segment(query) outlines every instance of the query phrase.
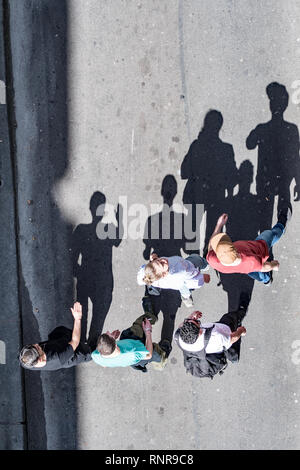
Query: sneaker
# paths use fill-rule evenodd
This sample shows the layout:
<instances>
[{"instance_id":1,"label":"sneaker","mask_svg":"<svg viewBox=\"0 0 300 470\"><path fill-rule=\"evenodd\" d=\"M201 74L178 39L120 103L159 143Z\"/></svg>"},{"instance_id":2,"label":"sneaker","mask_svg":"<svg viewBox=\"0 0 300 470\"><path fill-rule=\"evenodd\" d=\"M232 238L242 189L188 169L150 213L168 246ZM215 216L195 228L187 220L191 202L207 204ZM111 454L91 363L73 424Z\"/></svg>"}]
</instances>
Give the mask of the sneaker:
<instances>
[{"instance_id":1,"label":"sneaker","mask_svg":"<svg viewBox=\"0 0 300 470\"><path fill-rule=\"evenodd\" d=\"M158 296L162 293L160 293L160 289L153 286L146 286L147 292L150 295Z\"/></svg>"},{"instance_id":2,"label":"sneaker","mask_svg":"<svg viewBox=\"0 0 300 470\"><path fill-rule=\"evenodd\" d=\"M164 350L161 356L161 361L159 362L154 362L156 361L150 362L151 367L156 370L160 370L160 371L164 369L167 363L167 355L165 351Z\"/></svg>"},{"instance_id":3,"label":"sneaker","mask_svg":"<svg viewBox=\"0 0 300 470\"><path fill-rule=\"evenodd\" d=\"M208 263L207 266L203 268L200 269L201 274L203 272L209 271L208 270L210 269L210 265Z\"/></svg>"},{"instance_id":4,"label":"sneaker","mask_svg":"<svg viewBox=\"0 0 300 470\"><path fill-rule=\"evenodd\" d=\"M181 296L181 299L183 303L187 308L191 308L194 307L194 303L191 294L189 298L185 298Z\"/></svg>"},{"instance_id":5,"label":"sneaker","mask_svg":"<svg viewBox=\"0 0 300 470\"><path fill-rule=\"evenodd\" d=\"M278 212L278 222L282 224L286 231L286 227L292 215L292 211L291 206L286 207L288 208L282 209Z\"/></svg>"},{"instance_id":6,"label":"sneaker","mask_svg":"<svg viewBox=\"0 0 300 470\"><path fill-rule=\"evenodd\" d=\"M166 353L166 357L168 357L170 354L172 350L171 342L167 339L164 339L159 342L159 344L160 348Z\"/></svg>"},{"instance_id":7,"label":"sneaker","mask_svg":"<svg viewBox=\"0 0 300 470\"><path fill-rule=\"evenodd\" d=\"M271 286L271 285L273 281L273 273L274 272L270 271L270 278L268 282L267 282L263 284L267 287Z\"/></svg>"}]
</instances>

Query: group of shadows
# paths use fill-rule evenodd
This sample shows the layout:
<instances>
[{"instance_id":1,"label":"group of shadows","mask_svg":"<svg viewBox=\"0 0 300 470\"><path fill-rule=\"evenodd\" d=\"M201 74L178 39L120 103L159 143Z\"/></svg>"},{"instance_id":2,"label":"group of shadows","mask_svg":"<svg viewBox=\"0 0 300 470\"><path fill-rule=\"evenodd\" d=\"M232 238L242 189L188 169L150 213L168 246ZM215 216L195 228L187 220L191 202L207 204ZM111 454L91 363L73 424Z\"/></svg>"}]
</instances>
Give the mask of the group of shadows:
<instances>
[{"instance_id":1,"label":"group of shadows","mask_svg":"<svg viewBox=\"0 0 300 470\"><path fill-rule=\"evenodd\" d=\"M288 94L284 86L274 82L269 85L266 90L270 102L271 118L268 122L260 124L249 133L246 142L247 149L251 150L257 148L258 156L256 180L256 194L250 193L250 187L254 179L254 167L250 160L244 160L238 169L235 162L233 145L222 141L219 135L223 122L222 113L216 110L208 110L197 139L192 143L181 165L181 177L186 183L183 194L183 204L187 209L195 236L200 239L199 232L202 218L206 212L206 224L204 248L202 255L206 255L208 242L219 216L224 212L228 213L229 219L226 230L232 240L253 240L262 231L271 228L274 211L291 204L290 189L291 182L295 178L294 201L299 200L300 177L299 138L297 126L284 120L283 114L288 105ZM102 223L103 215L97 215L97 208L106 203L105 195L100 192L95 192L90 199L91 223L78 225L73 233L72 244L73 268L77 283L77 299L83 307L82 335L86 338L87 326L88 298L92 304L92 317L88 339L93 348L100 333L111 304L114 284L112 264L112 252L122 243L122 207L117 209L118 230L116 238L99 239L95 228ZM177 183L174 175L166 175L163 179L161 188L162 204L162 211L150 216L146 222L143 257L147 263L152 251L161 256L170 256L195 253L201 254L198 249L189 249L192 240L187 240L184 234L187 214L173 211L172 205L177 192ZM176 315L181 303L179 291L163 289L160 295L153 298L156 313L162 312L163 320L161 339L172 340ZM219 283L228 294L228 312L238 309L241 291L248 293L251 300L254 280L243 274L219 274ZM168 238L164 238L164 222L170 220L170 230ZM135 259L137 271L140 266L138 256ZM278 196L278 207L274 208L275 196ZM202 213L197 217L197 205L202 209ZM102 229L110 233L109 225ZM182 238L177 238L179 233L183 233Z\"/></svg>"},{"instance_id":2,"label":"group of shadows","mask_svg":"<svg viewBox=\"0 0 300 470\"><path fill-rule=\"evenodd\" d=\"M270 101L271 119L249 131L245 149L257 149L237 168L232 145L222 141L219 134L223 123L222 113L215 110L208 111L198 137L191 145L181 165L181 179L186 182L182 199L188 215L174 211L172 207L177 191L177 182L173 174L162 177L161 195L163 204L161 212L151 215L145 225L143 257L146 263L152 250L160 256L186 255L199 252L199 248L191 249L191 240L176 237L179 228L186 224L185 217L190 216L196 235L200 240L199 231L202 218L206 216L204 251L200 255L205 256L208 242L219 216L224 212L230 214L226 229L233 241L240 239L254 239L258 233L271 227L273 218L278 208L273 205L278 196L278 206L291 204L290 190L291 182L295 180L294 200L299 200L300 175L299 152L299 136L297 126L284 120L283 114L288 105L289 97L285 87L273 82L266 89ZM103 215L97 215L97 209L106 202L105 194L95 191L90 200L91 223L80 224L75 228L65 222L54 201L34 207L44 213L35 215L40 222L40 231L45 234L49 229L47 221L51 221L51 233L61 235L47 238L49 245L47 253L54 253L59 262L52 262L51 269L44 269L44 276L51 288L45 290L42 282L39 295L46 301L43 315L35 312L31 294L28 289L28 272L21 273L21 288L23 316L23 343L39 342L46 339L45 334L61 324L71 326L72 318L68 309L74 298L72 272L76 280L77 300L83 305L82 339L87 340L94 346L97 337L102 331L112 300L114 281L112 263L113 250L117 250L122 242L122 206L117 211L118 230L115 238L100 239L97 235L97 227L110 232L110 227L104 223ZM72 368L49 374L35 374L25 371L28 448L33 449L57 448L62 449L77 449L77 394L76 369ZM65 65L59 69L60 86L54 99L53 110L57 119L49 123L49 141L40 142L36 152L36 161L38 166L41 154L48 157L47 171L53 172L44 179L46 187L45 193L50 195L55 182L62 179L67 167L67 109L59 107L66 101ZM172 340L177 312L181 304L179 292L174 290L162 290L160 296L153 297L156 313L162 312L163 320L161 338ZM244 274L220 274L219 283L228 294L228 304L217 316L237 309L241 292L252 293L254 280ZM60 0L55 2L57 6L57 25L65 16L65 4ZM164 240L162 227L165 214L170 218L170 237ZM256 194L250 193L250 187L254 179L254 167L250 160L257 157ZM42 266L48 265L42 250L36 250L35 257ZM39 120L47 129L47 114L41 106ZM33 199L38 199L42 196L39 184L32 189ZM62 56L54 64L64 64L64 43L60 43ZM47 18L46 22L51 38L56 23L50 23ZM142 255L135 256L136 272L142 263ZM44 99L42 86L37 88L41 103L49 101ZM90 303L92 307L89 332L87 326L88 310ZM202 211L197 220L197 205L202 205ZM143 312L132 312L132 321ZM57 128L63 134L63 140L59 141ZM136 292L142 296L142 288L136 285ZM200 294L206 295L209 284ZM61 25L61 30L65 31L65 25ZM155 232L156 236L151 236L151 230ZM133 287L137 281L132 278Z\"/></svg>"}]
</instances>

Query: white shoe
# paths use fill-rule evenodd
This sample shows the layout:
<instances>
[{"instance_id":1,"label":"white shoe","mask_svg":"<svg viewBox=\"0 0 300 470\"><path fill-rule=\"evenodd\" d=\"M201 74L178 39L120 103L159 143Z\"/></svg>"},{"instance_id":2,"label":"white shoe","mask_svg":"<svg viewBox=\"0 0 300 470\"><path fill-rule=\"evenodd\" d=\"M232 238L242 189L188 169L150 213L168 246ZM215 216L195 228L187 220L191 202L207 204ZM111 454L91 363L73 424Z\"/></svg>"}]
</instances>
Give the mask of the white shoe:
<instances>
[{"instance_id":1,"label":"white shoe","mask_svg":"<svg viewBox=\"0 0 300 470\"><path fill-rule=\"evenodd\" d=\"M200 269L201 274L203 272L209 271L208 270L210 269L210 265L209 264L204 268Z\"/></svg>"},{"instance_id":2,"label":"white shoe","mask_svg":"<svg viewBox=\"0 0 300 470\"><path fill-rule=\"evenodd\" d=\"M183 303L187 308L191 308L194 307L194 304L192 296L191 296L188 298L181 297L181 299Z\"/></svg>"}]
</instances>

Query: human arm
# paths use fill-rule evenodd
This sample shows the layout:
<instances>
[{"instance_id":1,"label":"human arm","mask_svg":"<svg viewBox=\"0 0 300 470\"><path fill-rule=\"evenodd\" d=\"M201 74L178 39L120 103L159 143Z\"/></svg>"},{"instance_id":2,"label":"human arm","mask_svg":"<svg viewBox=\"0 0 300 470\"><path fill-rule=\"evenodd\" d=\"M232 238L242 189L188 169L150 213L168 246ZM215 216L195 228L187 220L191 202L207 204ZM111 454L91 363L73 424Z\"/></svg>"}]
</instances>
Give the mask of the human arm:
<instances>
[{"instance_id":1,"label":"human arm","mask_svg":"<svg viewBox=\"0 0 300 470\"><path fill-rule=\"evenodd\" d=\"M81 266L78 262L80 254L81 254L82 238L81 233L82 233L81 226L80 224L79 226L77 226L72 235L71 244L71 256L72 262L73 276L78 278L80 272Z\"/></svg>"},{"instance_id":2,"label":"human arm","mask_svg":"<svg viewBox=\"0 0 300 470\"><path fill-rule=\"evenodd\" d=\"M145 346L148 352L148 353L145 357L145 359L151 359L152 357L153 352L152 333L152 326L149 320L146 317L143 322L142 324L143 330L145 334L146 338Z\"/></svg>"},{"instance_id":3,"label":"human arm","mask_svg":"<svg viewBox=\"0 0 300 470\"><path fill-rule=\"evenodd\" d=\"M246 329L242 326L241 326L236 329L238 330L236 330L230 334L230 338L231 344L232 344L239 340L241 336L245 336L246 334Z\"/></svg>"},{"instance_id":4,"label":"human arm","mask_svg":"<svg viewBox=\"0 0 300 470\"><path fill-rule=\"evenodd\" d=\"M71 341L69 343L73 349L73 351L75 351L79 344L81 335L81 325L82 311L82 307L80 303L79 302L75 302L71 311L74 318L74 322Z\"/></svg>"},{"instance_id":5,"label":"human arm","mask_svg":"<svg viewBox=\"0 0 300 470\"><path fill-rule=\"evenodd\" d=\"M279 262L276 260L272 260L274 261L266 261L263 265L261 270L259 271L262 272L269 272L273 270L276 271L278 271L279 267Z\"/></svg>"},{"instance_id":6,"label":"human arm","mask_svg":"<svg viewBox=\"0 0 300 470\"><path fill-rule=\"evenodd\" d=\"M246 140L246 145L247 149L251 150L255 148L258 144L259 140L258 137L258 133L257 131L258 127L257 127L253 130L252 130Z\"/></svg>"},{"instance_id":7,"label":"human arm","mask_svg":"<svg viewBox=\"0 0 300 470\"><path fill-rule=\"evenodd\" d=\"M295 134L292 139L289 139L294 142L294 161L295 161L294 165L294 169L295 185L293 193L294 193L294 200L295 202L300 200L300 167L299 146L299 134L297 126L295 126L294 133Z\"/></svg>"},{"instance_id":8,"label":"human arm","mask_svg":"<svg viewBox=\"0 0 300 470\"><path fill-rule=\"evenodd\" d=\"M197 311L192 312L185 320L195 320L200 322L200 317L201 319L203 315L202 312L195 310ZM183 321L180 325L179 323L178 329L179 328L183 325Z\"/></svg>"},{"instance_id":9,"label":"human arm","mask_svg":"<svg viewBox=\"0 0 300 470\"><path fill-rule=\"evenodd\" d=\"M113 337L116 341L119 339L120 335L120 330L115 330L111 332L107 331L106 334L108 334L108 335Z\"/></svg>"},{"instance_id":10,"label":"human arm","mask_svg":"<svg viewBox=\"0 0 300 470\"><path fill-rule=\"evenodd\" d=\"M201 319L203 315L202 312L201 312L197 310L193 312L192 311L192 315L191 313L188 318L191 319L196 320L196 321L200 320L200 317Z\"/></svg>"},{"instance_id":11,"label":"human arm","mask_svg":"<svg viewBox=\"0 0 300 470\"><path fill-rule=\"evenodd\" d=\"M226 153L225 151L226 158L226 162L225 166L226 170L226 177L225 177L227 193L228 193L228 198L232 198L233 196L234 188L239 182L239 176L238 171L235 160L233 146L229 144L227 144L228 151Z\"/></svg>"},{"instance_id":12,"label":"human arm","mask_svg":"<svg viewBox=\"0 0 300 470\"><path fill-rule=\"evenodd\" d=\"M193 176L192 167L192 156L195 145L195 142L193 142L190 147L182 162L181 167L180 173L181 177L183 180L191 178Z\"/></svg>"},{"instance_id":13,"label":"human arm","mask_svg":"<svg viewBox=\"0 0 300 470\"><path fill-rule=\"evenodd\" d=\"M220 233L221 233L223 226L227 223L228 219L228 214L224 213L219 217L213 233L210 238L208 246L208 252L212 249L211 246L211 239L216 235Z\"/></svg>"}]
</instances>

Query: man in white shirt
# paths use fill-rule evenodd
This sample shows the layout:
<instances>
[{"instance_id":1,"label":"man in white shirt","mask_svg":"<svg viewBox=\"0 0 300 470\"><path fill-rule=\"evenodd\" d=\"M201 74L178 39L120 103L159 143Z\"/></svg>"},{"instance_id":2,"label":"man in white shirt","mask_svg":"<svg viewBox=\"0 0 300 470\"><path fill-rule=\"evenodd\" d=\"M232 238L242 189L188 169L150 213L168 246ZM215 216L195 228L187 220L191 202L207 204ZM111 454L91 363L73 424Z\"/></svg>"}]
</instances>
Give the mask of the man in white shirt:
<instances>
[{"instance_id":1,"label":"man in white shirt","mask_svg":"<svg viewBox=\"0 0 300 470\"><path fill-rule=\"evenodd\" d=\"M210 276L207 274L203 274L200 272L208 269L208 264L204 258L202 258L198 255L194 254L185 259L179 256L163 257L159 257L154 252L150 256L150 262L146 265L141 266L137 275L137 281L139 285L145 285L157 288L179 290L181 295L182 300L187 307L193 307L193 301L190 290L202 287L204 283L210 283Z\"/></svg>"},{"instance_id":2,"label":"man in white shirt","mask_svg":"<svg viewBox=\"0 0 300 470\"><path fill-rule=\"evenodd\" d=\"M206 329L212 328L208 342L205 348L205 353L208 354L218 353L227 350L243 336L246 334L246 329L241 324L244 317L245 317L249 301L245 294L241 300L239 310L235 312L229 312L222 316L219 322L209 323L201 323L200 318L202 317L202 313L198 311L193 312L179 327L175 333L179 347L185 351L195 353L203 350L204 346L204 334Z\"/></svg>"}]
</instances>

